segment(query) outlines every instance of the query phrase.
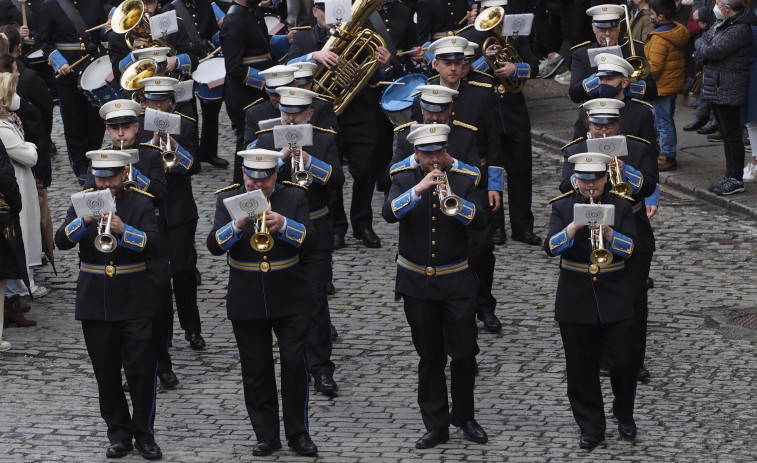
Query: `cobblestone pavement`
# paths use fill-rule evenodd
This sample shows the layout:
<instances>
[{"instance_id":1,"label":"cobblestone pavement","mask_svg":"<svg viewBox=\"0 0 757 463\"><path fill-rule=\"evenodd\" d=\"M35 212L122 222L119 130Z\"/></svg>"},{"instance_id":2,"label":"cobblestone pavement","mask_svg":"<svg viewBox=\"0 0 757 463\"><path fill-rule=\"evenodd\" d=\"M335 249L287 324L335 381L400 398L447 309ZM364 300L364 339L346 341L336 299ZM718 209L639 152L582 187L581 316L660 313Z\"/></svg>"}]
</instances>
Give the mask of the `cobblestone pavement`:
<instances>
[{"instance_id":1,"label":"cobblestone pavement","mask_svg":"<svg viewBox=\"0 0 757 463\"><path fill-rule=\"evenodd\" d=\"M481 331L480 375L477 384L477 419L491 436L488 445L471 444L455 429L448 444L422 452L413 445L424 430L416 402L416 357L400 303L393 300L397 229L376 218L374 225L384 244L381 249L367 249L348 236L347 247L335 254L334 270L337 293L331 300L333 321L340 334L334 350L340 393L334 400L313 392L310 402L310 430L323 462L415 462L460 461L483 462L662 461L754 461L757 453L756 358L755 332L732 323L735 316L756 312L757 286L749 283L754 276L757 227L754 221L673 191L663 191L664 205L654 223L660 245L652 266L656 287L651 291L648 357L652 380L638 387L636 415L640 435L635 442L621 441L610 418L606 442L590 453L578 449L578 432L568 406L561 343L552 312L558 260L548 258L541 249L510 241L497 249L496 295L504 330L497 336ZM78 323L73 319L77 255L73 251L57 253L58 276L47 267L38 271L38 281L54 290L34 303L30 316L39 322L35 328L8 328L4 335L14 348L0 356L0 461L103 461L107 440L97 404L97 389ZM254 461L251 452L255 442L243 402L238 354L224 307L226 260L210 256L203 246L213 215L214 191L229 183L230 171L207 167L193 182L201 213L197 238L203 282L198 291L207 351L191 352L177 327L171 350L182 388L159 392L155 432L166 461L196 462ZM534 210L537 234L544 235L549 213L545 200L555 195L559 163L555 150L537 146L535 150ZM72 193L78 190L63 153L54 158L56 181L50 189L55 227L59 227ZM221 154L231 161L233 140L225 114L221 126ZM314 460L295 456L286 447L265 460L284 462ZM56 142L63 148L60 120L56 121ZM375 195L374 210L380 210L381 196ZM123 460L141 461L136 451ZM608 415L611 394L605 383Z\"/></svg>"}]
</instances>

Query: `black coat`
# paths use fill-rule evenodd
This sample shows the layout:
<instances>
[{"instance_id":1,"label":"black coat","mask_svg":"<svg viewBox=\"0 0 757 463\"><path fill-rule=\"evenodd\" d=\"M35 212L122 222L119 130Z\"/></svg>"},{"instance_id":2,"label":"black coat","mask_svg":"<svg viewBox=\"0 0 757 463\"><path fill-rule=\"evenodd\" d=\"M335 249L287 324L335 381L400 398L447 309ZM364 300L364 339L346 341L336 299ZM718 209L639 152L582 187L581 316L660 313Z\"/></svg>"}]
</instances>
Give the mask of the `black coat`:
<instances>
[{"instance_id":1,"label":"black coat","mask_svg":"<svg viewBox=\"0 0 757 463\"><path fill-rule=\"evenodd\" d=\"M625 106L620 109L620 133L626 135L632 135L643 139L649 142L657 151L657 138L654 123L654 116L651 105L643 101L630 98L623 99ZM585 137L589 129L587 113L586 109L581 108L574 126L574 139L581 137Z\"/></svg>"},{"instance_id":2,"label":"black coat","mask_svg":"<svg viewBox=\"0 0 757 463\"><path fill-rule=\"evenodd\" d=\"M195 29L201 40L198 44L191 40L192 34L186 33L193 47L193 52L198 58L202 58L212 49L208 44L214 35L219 31L219 27L214 15L210 0L174 0L163 7L162 12L176 9L175 2L182 2L192 19L192 23L188 25L186 21L179 20L185 30ZM177 18L180 17L177 10Z\"/></svg>"},{"instance_id":3,"label":"black coat","mask_svg":"<svg viewBox=\"0 0 757 463\"><path fill-rule=\"evenodd\" d=\"M634 314L630 280L626 275L626 270L605 273L601 272L595 275L561 268L555 300L555 319L559 322L579 324L605 324L633 318ZM586 199L575 193L553 203L547 236L543 247L549 256L554 255L550 249L550 238L562 231L574 218L573 208L576 203L586 203ZM615 220L613 229L636 242L636 229L630 202L606 192L600 199L601 204L615 204ZM573 262L588 264L591 251L588 227L582 227L575 235L573 245L563 252L560 257ZM614 256L614 263L621 260L619 256ZM609 249L609 243L604 246Z\"/></svg>"},{"instance_id":4,"label":"black coat","mask_svg":"<svg viewBox=\"0 0 757 463\"><path fill-rule=\"evenodd\" d=\"M453 32L461 28L460 22L466 15L469 9L467 0L418 0L416 4L417 18L417 24L416 29L418 42L422 44L429 41L433 42L436 38L431 37L435 34Z\"/></svg>"},{"instance_id":5,"label":"black coat","mask_svg":"<svg viewBox=\"0 0 757 463\"><path fill-rule=\"evenodd\" d=\"M395 48L398 51L409 50L413 49L419 45L416 29L416 25L413 21L413 12L406 6L396 1L394 2L385 2L378 11L384 23ZM410 58L411 55L399 56L393 55L391 61L393 68L397 69L397 75L402 75L416 67Z\"/></svg>"},{"instance_id":6,"label":"black coat","mask_svg":"<svg viewBox=\"0 0 757 463\"><path fill-rule=\"evenodd\" d=\"M118 321L152 317L156 314L157 300L152 292L146 271L109 277L103 274L93 274L80 271L77 283L76 310L75 315L77 320ZM147 237L145 247L142 252L137 252L120 245L111 253L106 254L99 251L93 246L97 234L97 222L90 223L83 238L78 242L80 262L97 265L127 265L145 262L147 254L161 249L164 245L159 229L152 199L137 192L125 191L118 195L116 199L117 214L124 223L145 233ZM65 220L55 235L55 244L62 250L70 249L78 245L67 237L65 228L77 218L72 204L68 210Z\"/></svg>"},{"instance_id":7,"label":"black coat","mask_svg":"<svg viewBox=\"0 0 757 463\"><path fill-rule=\"evenodd\" d=\"M270 100L266 99L260 99L245 110L245 120L244 143L245 147L258 138L260 129L259 125L260 121L272 119L281 117L281 113L278 108L274 107Z\"/></svg>"},{"instance_id":8,"label":"black coat","mask_svg":"<svg viewBox=\"0 0 757 463\"><path fill-rule=\"evenodd\" d=\"M25 4L27 23L30 30L30 37L35 40L38 40L40 31L39 27L40 23L40 9L42 5L42 0L19 0L19 4ZM14 24L23 25L23 16L21 10L15 6L11 0L0 0L0 25ZM24 50L26 53L26 45Z\"/></svg>"},{"instance_id":9,"label":"black coat","mask_svg":"<svg viewBox=\"0 0 757 463\"><path fill-rule=\"evenodd\" d=\"M15 177L15 173L4 145L0 141L0 258L0 280L13 279L19 279L26 276L26 265L19 217L22 206L21 194Z\"/></svg>"},{"instance_id":10,"label":"black coat","mask_svg":"<svg viewBox=\"0 0 757 463\"><path fill-rule=\"evenodd\" d=\"M257 320L283 317L309 310L311 302L310 284L300 263L287 269L267 272L249 272L230 267L227 295L227 317L231 320ZM272 210L305 226L306 230L305 238L299 248L280 240L278 232L272 234L275 243L269 252L260 253L252 249L250 241L253 235L253 222L249 222L242 231L241 238L228 251L229 258L245 262L274 262L304 255L314 244L309 215L306 192L298 187L277 184L269 198ZM212 254L217 256L226 253L216 240L216 232L232 221L223 203L223 199L241 194L246 191L243 185L218 195L213 226L207 238L207 247Z\"/></svg>"}]
</instances>

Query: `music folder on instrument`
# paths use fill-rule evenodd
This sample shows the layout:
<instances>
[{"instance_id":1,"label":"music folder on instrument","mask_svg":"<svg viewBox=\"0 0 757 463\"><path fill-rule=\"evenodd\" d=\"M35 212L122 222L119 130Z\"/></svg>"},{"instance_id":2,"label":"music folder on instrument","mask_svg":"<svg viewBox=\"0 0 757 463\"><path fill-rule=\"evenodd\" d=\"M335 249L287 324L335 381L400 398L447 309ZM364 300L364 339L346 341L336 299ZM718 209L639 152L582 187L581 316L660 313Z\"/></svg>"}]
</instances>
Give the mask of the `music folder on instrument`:
<instances>
[{"instance_id":1,"label":"music folder on instrument","mask_svg":"<svg viewBox=\"0 0 757 463\"><path fill-rule=\"evenodd\" d=\"M275 148L279 148L298 146L298 147L307 146L312 146L313 142L313 128L311 124L300 124L298 125L277 125L273 127L274 144Z\"/></svg>"},{"instance_id":2,"label":"music folder on instrument","mask_svg":"<svg viewBox=\"0 0 757 463\"><path fill-rule=\"evenodd\" d=\"M261 190L256 190L249 192L223 199L224 206L234 221L244 218L249 218L253 220L261 213L271 209L270 203Z\"/></svg>"},{"instance_id":3,"label":"music folder on instrument","mask_svg":"<svg viewBox=\"0 0 757 463\"><path fill-rule=\"evenodd\" d=\"M116 206L115 201L109 189L95 191L74 193L71 198L77 217L82 218L92 216L98 218L102 214L107 213L116 212Z\"/></svg>"},{"instance_id":4,"label":"music folder on instrument","mask_svg":"<svg viewBox=\"0 0 757 463\"><path fill-rule=\"evenodd\" d=\"M534 15L530 13L526 14L507 14L504 18L501 36L511 36L515 37L522 36L529 36L532 27Z\"/></svg>"},{"instance_id":5,"label":"music folder on instrument","mask_svg":"<svg viewBox=\"0 0 757 463\"><path fill-rule=\"evenodd\" d=\"M149 21L151 32L151 36L154 41L165 36L178 31L178 23L175 9L167 11L167 12L150 17Z\"/></svg>"},{"instance_id":6,"label":"music folder on instrument","mask_svg":"<svg viewBox=\"0 0 757 463\"><path fill-rule=\"evenodd\" d=\"M592 48L587 50L588 57L590 63L595 63L595 58L598 54L602 53L606 53L613 54L621 58L625 59L622 53L621 47L618 45L613 45L615 46Z\"/></svg>"},{"instance_id":7,"label":"music folder on instrument","mask_svg":"<svg viewBox=\"0 0 757 463\"><path fill-rule=\"evenodd\" d=\"M281 119L280 117L276 117L276 118L267 119L259 121L258 124L260 130L265 130L271 128L272 128L278 125L282 125Z\"/></svg>"},{"instance_id":8,"label":"music folder on instrument","mask_svg":"<svg viewBox=\"0 0 757 463\"><path fill-rule=\"evenodd\" d=\"M586 140L587 148L587 152L598 152L613 157L628 155L626 136L620 135L619 136L615 136L599 138L590 138Z\"/></svg>"},{"instance_id":9,"label":"music folder on instrument","mask_svg":"<svg viewBox=\"0 0 757 463\"><path fill-rule=\"evenodd\" d=\"M149 108L148 107L145 111L144 121L145 125L145 130L150 131L158 130L170 134L179 134L181 131L181 116L160 111Z\"/></svg>"},{"instance_id":10,"label":"music folder on instrument","mask_svg":"<svg viewBox=\"0 0 757 463\"><path fill-rule=\"evenodd\" d=\"M340 24L351 20L352 18L351 10L352 6L350 0L325 0L324 3L325 23L330 24Z\"/></svg>"},{"instance_id":11,"label":"music folder on instrument","mask_svg":"<svg viewBox=\"0 0 757 463\"><path fill-rule=\"evenodd\" d=\"M588 204L576 203L574 206L574 222L578 225L586 225L590 226L603 225L607 225L612 226L614 223L615 206L611 204Z\"/></svg>"},{"instance_id":12,"label":"music folder on instrument","mask_svg":"<svg viewBox=\"0 0 757 463\"><path fill-rule=\"evenodd\" d=\"M177 103L191 100L193 96L194 84L194 80L186 80L177 84L173 86L174 90L174 96Z\"/></svg>"}]
</instances>

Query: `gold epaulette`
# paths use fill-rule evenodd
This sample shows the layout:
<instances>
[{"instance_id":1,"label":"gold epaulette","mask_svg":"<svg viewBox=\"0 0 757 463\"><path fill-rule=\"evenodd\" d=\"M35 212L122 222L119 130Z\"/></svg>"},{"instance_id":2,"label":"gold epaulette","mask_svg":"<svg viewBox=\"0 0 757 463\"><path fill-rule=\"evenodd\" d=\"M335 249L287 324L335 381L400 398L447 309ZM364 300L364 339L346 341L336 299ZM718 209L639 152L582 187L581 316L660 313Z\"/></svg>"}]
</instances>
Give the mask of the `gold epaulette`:
<instances>
[{"instance_id":1,"label":"gold epaulette","mask_svg":"<svg viewBox=\"0 0 757 463\"><path fill-rule=\"evenodd\" d=\"M582 43L581 43L574 46L569 49L572 51L580 47L587 45L591 43L591 41L587 41Z\"/></svg>"},{"instance_id":2,"label":"gold epaulette","mask_svg":"<svg viewBox=\"0 0 757 463\"><path fill-rule=\"evenodd\" d=\"M290 27L289 30L311 30L312 28L312 26L297 26L293 27Z\"/></svg>"},{"instance_id":3,"label":"gold epaulette","mask_svg":"<svg viewBox=\"0 0 757 463\"><path fill-rule=\"evenodd\" d=\"M139 146L152 148L154 149L161 150L160 146L155 145L150 143L140 143L140 145Z\"/></svg>"},{"instance_id":4,"label":"gold epaulette","mask_svg":"<svg viewBox=\"0 0 757 463\"><path fill-rule=\"evenodd\" d=\"M492 86L491 84L474 81L468 81L468 84L474 86L484 88L492 88Z\"/></svg>"},{"instance_id":5,"label":"gold epaulette","mask_svg":"<svg viewBox=\"0 0 757 463\"><path fill-rule=\"evenodd\" d=\"M434 79L440 78L440 76L441 75L437 74L432 76L427 79L430 81Z\"/></svg>"},{"instance_id":6,"label":"gold epaulette","mask_svg":"<svg viewBox=\"0 0 757 463\"><path fill-rule=\"evenodd\" d=\"M622 199L629 200L627 201L633 202L635 201L633 197L611 190L610 189L609 193L614 195Z\"/></svg>"},{"instance_id":7,"label":"gold epaulette","mask_svg":"<svg viewBox=\"0 0 757 463\"><path fill-rule=\"evenodd\" d=\"M404 129L411 126L412 125L418 123L415 121L410 121L410 122L400 125L394 128L394 132L399 132Z\"/></svg>"},{"instance_id":8,"label":"gold epaulette","mask_svg":"<svg viewBox=\"0 0 757 463\"><path fill-rule=\"evenodd\" d=\"M215 193L215 195L234 189L239 187L241 185L238 183L234 183L234 184L227 186L217 190Z\"/></svg>"},{"instance_id":9,"label":"gold epaulette","mask_svg":"<svg viewBox=\"0 0 757 463\"><path fill-rule=\"evenodd\" d=\"M390 177L402 172L415 170L415 167L411 166L403 166L392 170L390 170L389 175L390 173Z\"/></svg>"},{"instance_id":10,"label":"gold epaulette","mask_svg":"<svg viewBox=\"0 0 757 463\"><path fill-rule=\"evenodd\" d=\"M456 126L460 126L461 127L466 128L474 132L478 130L478 128L472 125L464 123L460 121L456 120L454 120L452 124Z\"/></svg>"},{"instance_id":11,"label":"gold epaulette","mask_svg":"<svg viewBox=\"0 0 757 463\"><path fill-rule=\"evenodd\" d=\"M319 131L332 134L337 134L337 132L331 129L323 128L317 126L313 126L313 129Z\"/></svg>"},{"instance_id":12,"label":"gold epaulette","mask_svg":"<svg viewBox=\"0 0 757 463\"><path fill-rule=\"evenodd\" d=\"M308 188L304 186L294 182L288 181L283 181L282 184L286 184L286 185L300 188L306 191L308 190Z\"/></svg>"},{"instance_id":13,"label":"gold epaulette","mask_svg":"<svg viewBox=\"0 0 757 463\"><path fill-rule=\"evenodd\" d=\"M265 101L264 98L259 98L250 104L244 107L243 110L244 111L245 111L255 105L263 101Z\"/></svg>"},{"instance_id":14,"label":"gold epaulette","mask_svg":"<svg viewBox=\"0 0 757 463\"><path fill-rule=\"evenodd\" d=\"M493 77L489 74L485 72L473 69L472 72L478 74L479 74L486 77L491 80L492 78Z\"/></svg>"},{"instance_id":15,"label":"gold epaulette","mask_svg":"<svg viewBox=\"0 0 757 463\"><path fill-rule=\"evenodd\" d=\"M468 29L474 25L475 24L470 24L456 31L455 35L459 35L462 32Z\"/></svg>"},{"instance_id":16,"label":"gold epaulette","mask_svg":"<svg viewBox=\"0 0 757 463\"><path fill-rule=\"evenodd\" d=\"M180 115L182 117L191 121L192 122L196 123L198 121L194 118L177 111L174 111L174 114Z\"/></svg>"},{"instance_id":17,"label":"gold epaulette","mask_svg":"<svg viewBox=\"0 0 757 463\"><path fill-rule=\"evenodd\" d=\"M575 139L561 147L561 149L559 150L563 151L567 148L579 142L584 140L584 137L579 137Z\"/></svg>"},{"instance_id":18,"label":"gold epaulette","mask_svg":"<svg viewBox=\"0 0 757 463\"><path fill-rule=\"evenodd\" d=\"M152 199L154 199L154 195L151 194L145 191L138 188L132 188L130 191L143 195Z\"/></svg>"},{"instance_id":19,"label":"gold epaulette","mask_svg":"<svg viewBox=\"0 0 757 463\"><path fill-rule=\"evenodd\" d=\"M575 190L571 190L561 195L554 198L550 199L548 203L550 204L564 198L566 198L576 193L576 191Z\"/></svg>"},{"instance_id":20,"label":"gold epaulette","mask_svg":"<svg viewBox=\"0 0 757 463\"><path fill-rule=\"evenodd\" d=\"M77 193L85 193L95 191L95 188L88 188L90 189L86 189L79 192Z\"/></svg>"},{"instance_id":21,"label":"gold epaulette","mask_svg":"<svg viewBox=\"0 0 757 463\"><path fill-rule=\"evenodd\" d=\"M637 103L643 104L653 109L653 105L651 103L641 100L635 98L631 98L631 101L633 101Z\"/></svg>"},{"instance_id":22,"label":"gold epaulette","mask_svg":"<svg viewBox=\"0 0 757 463\"><path fill-rule=\"evenodd\" d=\"M651 145L652 143L644 138L633 135L626 135L626 137L635 140L642 142L648 145Z\"/></svg>"},{"instance_id":23,"label":"gold epaulette","mask_svg":"<svg viewBox=\"0 0 757 463\"><path fill-rule=\"evenodd\" d=\"M264 133L272 132L273 130L273 128L268 128L266 129L262 129L256 132L256 136L257 135Z\"/></svg>"}]
</instances>

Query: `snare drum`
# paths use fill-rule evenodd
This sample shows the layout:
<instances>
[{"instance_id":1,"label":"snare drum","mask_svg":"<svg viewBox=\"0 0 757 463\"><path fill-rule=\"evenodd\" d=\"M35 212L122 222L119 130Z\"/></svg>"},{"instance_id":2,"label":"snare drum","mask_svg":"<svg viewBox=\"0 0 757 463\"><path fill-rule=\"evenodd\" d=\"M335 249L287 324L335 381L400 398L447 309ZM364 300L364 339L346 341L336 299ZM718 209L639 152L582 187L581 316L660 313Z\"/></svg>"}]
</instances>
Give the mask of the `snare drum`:
<instances>
[{"instance_id":1,"label":"snare drum","mask_svg":"<svg viewBox=\"0 0 757 463\"><path fill-rule=\"evenodd\" d=\"M109 101L120 98L122 88L118 80L113 79L112 67L109 56L105 55L90 61L82 71L78 81L78 87L87 97L92 105L98 108ZM111 82L106 81L109 77Z\"/></svg>"},{"instance_id":2,"label":"snare drum","mask_svg":"<svg viewBox=\"0 0 757 463\"><path fill-rule=\"evenodd\" d=\"M192 78L195 82L194 89L196 96L203 100L217 100L223 98L224 83L226 74L224 58L212 58L204 62L199 64L196 71L192 73Z\"/></svg>"},{"instance_id":3,"label":"snare drum","mask_svg":"<svg viewBox=\"0 0 757 463\"><path fill-rule=\"evenodd\" d=\"M270 36L277 35L282 35L287 34L287 25L281 21L279 17L269 13L264 14L264 20Z\"/></svg>"},{"instance_id":4,"label":"snare drum","mask_svg":"<svg viewBox=\"0 0 757 463\"><path fill-rule=\"evenodd\" d=\"M386 88L381 98L381 106L388 119L396 126L410 122L412 119L412 105L417 87L427 83L427 76L417 73L406 75L396 80L395 83Z\"/></svg>"}]
</instances>

